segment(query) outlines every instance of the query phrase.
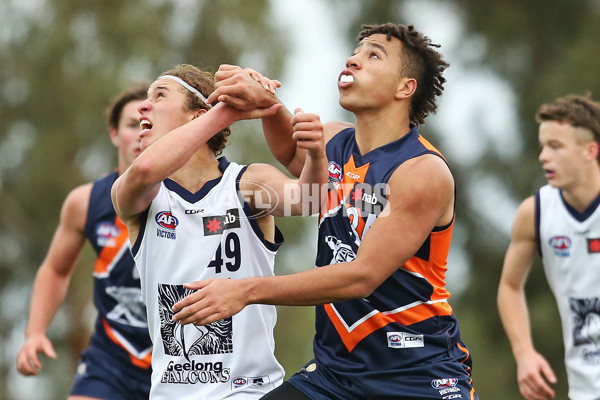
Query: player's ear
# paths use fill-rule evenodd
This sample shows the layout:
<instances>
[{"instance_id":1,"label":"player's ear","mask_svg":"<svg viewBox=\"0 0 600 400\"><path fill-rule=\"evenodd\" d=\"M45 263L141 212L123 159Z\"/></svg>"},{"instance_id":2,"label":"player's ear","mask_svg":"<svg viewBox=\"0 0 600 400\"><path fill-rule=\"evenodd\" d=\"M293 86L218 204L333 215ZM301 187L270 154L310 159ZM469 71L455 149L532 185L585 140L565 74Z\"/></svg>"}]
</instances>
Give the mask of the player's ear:
<instances>
[{"instance_id":1,"label":"player's ear","mask_svg":"<svg viewBox=\"0 0 600 400\"><path fill-rule=\"evenodd\" d=\"M196 111L193 117L193 119L195 119L203 114L207 112L207 110L203 109L199 109L201 110Z\"/></svg>"},{"instance_id":2,"label":"player's ear","mask_svg":"<svg viewBox=\"0 0 600 400\"><path fill-rule=\"evenodd\" d=\"M588 147L589 155L591 160L597 160L600 152L600 144L596 141L590 141L587 146Z\"/></svg>"},{"instance_id":3,"label":"player's ear","mask_svg":"<svg viewBox=\"0 0 600 400\"><path fill-rule=\"evenodd\" d=\"M109 133L111 141L115 147L119 147L119 138L117 129L113 127L110 127L109 129Z\"/></svg>"},{"instance_id":4,"label":"player's ear","mask_svg":"<svg viewBox=\"0 0 600 400\"><path fill-rule=\"evenodd\" d=\"M417 87L417 83L415 79L406 77L407 78L402 78L398 85L398 89L395 97L399 100L408 98L412 97L415 92Z\"/></svg>"}]
</instances>

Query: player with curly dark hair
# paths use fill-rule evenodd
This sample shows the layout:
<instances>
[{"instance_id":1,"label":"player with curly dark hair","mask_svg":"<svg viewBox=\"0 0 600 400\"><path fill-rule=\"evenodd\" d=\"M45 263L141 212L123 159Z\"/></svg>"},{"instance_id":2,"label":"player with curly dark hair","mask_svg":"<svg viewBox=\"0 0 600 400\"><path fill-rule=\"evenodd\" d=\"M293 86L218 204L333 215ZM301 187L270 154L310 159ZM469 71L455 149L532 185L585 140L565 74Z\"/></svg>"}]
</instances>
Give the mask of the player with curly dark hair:
<instances>
[{"instance_id":1,"label":"player with curly dark hair","mask_svg":"<svg viewBox=\"0 0 600 400\"><path fill-rule=\"evenodd\" d=\"M314 358L280 387L267 394L263 399L387 399L404 400L449 398L478 399L472 384L470 352L462 341L458 322L449 303L450 294L446 287L447 258L455 219L455 184L446 160L417 130L427 116L437 110L436 97L441 95L445 78L441 75L448 66L431 40L410 26L389 24L366 25L358 37L358 44L338 78L339 100L342 107L356 115L356 125L332 121L324 125L330 187L320 214L316 268L291 275L193 283L185 287L198 290L175 305L175 319L187 323L206 324L235 313L249 304L316 305L316 333L314 341ZM262 86L271 82L255 71L223 65L217 73L216 90L208 100L219 100L245 110L267 107L279 101ZM267 141L277 159L296 175L306 160L305 151L297 147L290 125L291 114L282 107L276 114L262 119Z\"/></svg>"}]
</instances>

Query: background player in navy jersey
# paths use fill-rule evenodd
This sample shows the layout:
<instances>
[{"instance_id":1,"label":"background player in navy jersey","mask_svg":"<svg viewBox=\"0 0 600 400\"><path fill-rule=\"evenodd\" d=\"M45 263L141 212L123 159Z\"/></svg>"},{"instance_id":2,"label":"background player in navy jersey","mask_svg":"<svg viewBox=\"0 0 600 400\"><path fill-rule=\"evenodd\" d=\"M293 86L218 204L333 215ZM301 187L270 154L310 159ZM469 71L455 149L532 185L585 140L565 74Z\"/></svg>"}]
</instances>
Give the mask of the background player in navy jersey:
<instances>
[{"instance_id":1,"label":"background player in navy jersey","mask_svg":"<svg viewBox=\"0 0 600 400\"><path fill-rule=\"evenodd\" d=\"M249 307L236 315L201 327L183 326L172 319L172 305L189 292L182 284L194 280L217 277L237 279L253 276L273 275L274 255L282 239L274 223L273 215L304 213L302 202L289 208L281 200L264 209L268 197L281 199L302 187L302 183L323 185L328 177L321 124L317 115L298 111L292 121L294 131L307 155L299 181L288 178L273 166L262 164L242 166L218 156L226 145L230 125L239 119L256 118L276 112L279 104L263 110L241 111L224 103L213 106L204 97L213 91L214 79L212 75L193 66L182 65L161 75L149 87L147 100L140 105L141 145L143 152L114 184L112 194L116 210L128 227L133 246L132 252L142 280L142 294L147 307L149 331L153 341L151 399L257 399L282 383L284 372L274 356L273 330L276 318L276 307L264 305Z\"/></svg>"},{"instance_id":2,"label":"background player in navy jersey","mask_svg":"<svg viewBox=\"0 0 600 400\"><path fill-rule=\"evenodd\" d=\"M346 123L326 123L324 129L329 169L329 196L319 219L319 238L316 268L291 275L233 280L216 280L193 282L185 287L198 290L175 305L176 319L185 323L205 324L234 314L249 304L316 305L315 358L279 388L266 395L264 399L431 399L450 398L477 399L471 378L471 359L468 349L461 341L458 323L448 302L450 294L445 288L446 263L454 221L455 189L453 177L442 155L418 133L417 124L423 124L427 115L437 110L436 97L442 93L446 64L429 39L409 26L389 24L366 26L358 37L358 45L339 76L338 85L342 107L355 114L356 126ZM223 65L217 75L217 88L208 100L217 99L242 109L270 106L279 101L254 80L256 72ZM304 164L305 153L293 140L289 112L282 108L276 114L262 119L267 141L276 157L295 175Z\"/></svg>"},{"instance_id":3,"label":"background player in navy jersey","mask_svg":"<svg viewBox=\"0 0 600 400\"><path fill-rule=\"evenodd\" d=\"M551 385L557 382L556 376L548 362L534 347L528 315L525 286L536 250L541 256L546 277L556 299L561 319L570 399L584 400L600 398L600 353L597 348L600 340L600 104L585 96L569 95L541 106L536 116L539 126L539 139L541 151L539 156L548 184L522 202L515 217L511 241L506 253L498 293L498 307L517 365L517 379L521 393L526 400L555 398L555 394Z\"/></svg>"},{"instance_id":4,"label":"background player in navy jersey","mask_svg":"<svg viewBox=\"0 0 600 400\"><path fill-rule=\"evenodd\" d=\"M17 370L24 375L38 375L42 368L39 353L55 359L56 353L46 332L64 300L79 255L87 237L97 254L97 259L93 269L94 283L94 304L99 313L89 347L82 354L69 400L100 399L147 399L150 387L150 370L151 344L147 329L145 310L141 299L140 282L130 250L127 230L114 211L110 196L110 189L117 176L127 168L140 152L138 135L140 131L137 107L145 99L147 84L138 84L118 95L107 109L109 134L112 142L118 150L118 165L117 170L93 183L88 183L73 189L64 202L60 216L60 220L47 254L37 273L34 285L25 341L17 356Z\"/></svg>"}]
</instances>

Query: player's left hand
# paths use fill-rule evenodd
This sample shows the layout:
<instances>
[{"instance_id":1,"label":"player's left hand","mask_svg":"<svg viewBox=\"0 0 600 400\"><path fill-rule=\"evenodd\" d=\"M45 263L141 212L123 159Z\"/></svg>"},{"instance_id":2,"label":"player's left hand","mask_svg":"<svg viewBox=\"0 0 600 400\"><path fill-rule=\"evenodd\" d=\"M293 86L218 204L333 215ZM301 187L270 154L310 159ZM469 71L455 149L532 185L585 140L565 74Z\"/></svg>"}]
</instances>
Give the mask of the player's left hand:
<instances>
[{"instance_id":1,"label":"player's left hand","mask_svg":"<svg viewBox=\"0 0 600 400\"><path fill-rule=\"evenodd\" d=\"M175 313L172 321L178 321L183 325L191 324L200 325L205 325L236 314L246 306L244 299L244 293L241 289L240 280L224 279L210 279L212 280L197 281L183 285L188 289L197 290L175 304L172 309Z\"/></svg>"},{"instance_id":2,"label":"player's left hand","mask_svg":"<svg viewBox=\"0 0 600 400\"><path fill-rule=\"evenodd\" d=\"M242 110L252 110L258 108L267 108L278 101L275 95L276 88L281 86L280 81L268 79L258 72L249 68L243 69L237 66L224 64L220 66L218 71L215 75L216 82L215 89L208 98L209 104L218 101L223 102Z\"/></svg>"},{"instance_id":3,"label":"player's left hand","mask_svg":"<svg viewBox=\"0 0 600 400\"><path fill-rule=\"evenodd\" d=\"M315 157L325 156L325 150L323 126L318 115L313 113L305 113L301 108L296 108L291 122L293 129L293 137L297 144L297 147L308 151L309 156L317 158Z\"/></svg>"}]
</instances>

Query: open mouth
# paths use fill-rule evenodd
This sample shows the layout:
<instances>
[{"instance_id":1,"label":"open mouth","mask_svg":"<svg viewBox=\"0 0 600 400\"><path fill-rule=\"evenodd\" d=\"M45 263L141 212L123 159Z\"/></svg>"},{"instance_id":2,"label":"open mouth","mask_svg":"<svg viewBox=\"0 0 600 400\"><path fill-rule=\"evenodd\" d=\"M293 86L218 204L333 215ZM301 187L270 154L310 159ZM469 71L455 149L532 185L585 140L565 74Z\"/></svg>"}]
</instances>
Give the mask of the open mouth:
<instances>
[{"instance_id":1,"label":"open mouth","mask_svg":"<svg viewBox=\"0 0 600 400\"><path fill-rule=\"evenodd\" d=\"M352 75L348 75L342 74L339 79L339 82L343 83L347 83L354 82L354 78Z\"/></svg>"},{"instance_id":2,"label":"open mouth","mask_svg":"<svg viewBox=\"0 0 600 400\"><path fill-rule=\"evenodd\" d=\"M145 119L141 119L140 122L140 128L143 130L148 130L152 128L153 126L153 125L149 120Z\"/></svg>"}]
</instances>

